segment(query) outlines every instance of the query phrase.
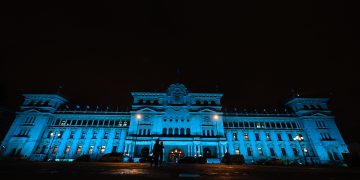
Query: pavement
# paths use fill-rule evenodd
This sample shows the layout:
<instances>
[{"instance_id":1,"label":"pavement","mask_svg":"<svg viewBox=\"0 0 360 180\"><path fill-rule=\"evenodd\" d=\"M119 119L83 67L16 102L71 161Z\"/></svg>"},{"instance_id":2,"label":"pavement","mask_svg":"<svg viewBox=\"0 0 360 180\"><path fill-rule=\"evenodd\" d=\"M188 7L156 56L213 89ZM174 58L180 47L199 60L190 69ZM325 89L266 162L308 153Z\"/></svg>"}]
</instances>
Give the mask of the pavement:
<instances>
[{"instance_id":1,"label":"pavement","mask_svg":"<svg viewBox=\"0 0 360 180\"><path fill-rule=\"evenodd\" d=\"M302 166L298 167L280 166L250 165L226 165L222 164L218 165L208 164L167 164L162 167L152 167L148 164L140 163L114 163L92 162L70 163L34 162L0 162L0 177L11 177L11 179L23 179L27 178L46 179L60 179L64 180L73 179L79 179L83 180L90 179L102 179L100 180L111 179L220 179L303 179L327 179L331 180L340 179L360 179L360 168L332 167L320 167Z\"/></svg>"}]
</instances>

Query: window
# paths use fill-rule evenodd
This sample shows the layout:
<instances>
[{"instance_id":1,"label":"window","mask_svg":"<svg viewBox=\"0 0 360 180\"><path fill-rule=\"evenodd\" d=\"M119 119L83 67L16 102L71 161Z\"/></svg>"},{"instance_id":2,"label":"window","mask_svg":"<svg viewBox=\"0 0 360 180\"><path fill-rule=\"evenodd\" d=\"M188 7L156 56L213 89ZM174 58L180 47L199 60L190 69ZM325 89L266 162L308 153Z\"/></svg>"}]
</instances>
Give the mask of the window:
<instances>
[{"instance_id":1,"label":"window","mask_svg":"<svg viewBox=\"0 0 360 180\"><path fill-rule=\"evenodd\" d=\"M117 146L113 146L112 149L112 153L116 153L117 151Z\"/></svg>"},{"instance_id":2,"label":"window","mask_svg":"<svg viewBox=\"0 0 360 180\"><path fill-rule=\"evenodd\" d=\"M258 121L256 124L256 128L261 128L260 123Z\"/></svg>"},{"instance_id":3,"label":"window","mask_svg":"<svg viewBox=\"0 0 360 180\"><path fill-rule=\"evenodd\" d=\"M96 135L97 137L97 132L95 130L93 133L92 139L96 139L97 138Z\"/></svg>"},{"instance_id":4,"label":"window","mask_svg":"<svg viewBox=\"0 0 360 180\"><path fill-rule=\"evenodd\" d=\"M289 141L293 141L292 135L290 134L288 134Z\"/></svg>"},{"instance_id":5,"label":"window","mask_svg":"<svg viewBox=\"0 0 360 180\"><path fill-rule=\"evenodd\" d=\"M93 154L94 146L90 146L89 149L88 153L89 155Z\"/></svg>"},{"instance_id":6,"label":"window","mask_svg":"<svg viewBox=\"0 0 360 180\"><path fill-rule=\"evenodd\" d=\"M234 127L238 127L238 122L234 122Z\"/></svg>"},{"instance_id":7,"label":"window","mask_svg":"<svg viewBox=\"0 0 360 180\"><path fill-rule=\"evenodd\" d=\"M40 153L43 154L44 154L47 146L45 145L43 145L41 150Z\"/></svg>"},{"instance_id":8,"label":"window","mask_svg":"<svg viewBox=\"0 0 360 180\"><path fill-rule=\"evenodd\" d=\"M101 146L100 151L101 154L104 154L105 152L105 150L106 146Z\"/></svg>"},{"instance_id":9,"label":"window","mask_svg":"<svg viewBox=\"0 0 360 180\"><path fill-rule=\"evenodd\" d=\"M180 131L180 135L183 136L185 135L184 132L185 134L184 130L185 132L184 128L181 128Z\"/></svg>"},{"instance_id":10,"label":"window","mask_svg":"<svg viewBox=\"0 0 360 180\"><path fill-rule=\"evenodd\" d=\"M82 146L78 146L76 153L76 154L80 154L82 149Z\"/></svg>"},{"instance_id":11,"label":"window","mask_svg":"<svg viewBox=\"0 0 360 180\"><path fill-rule=\"evenodd\" d=\"M275 128L275 123L273 122L271 122L271 128Z\"/></svg>"},{"instance_id":12,"label":"window","mask_svg":"<svg viewBox=\"0 0 360 180\"><path fill-rule=\"evenodd\" d=\"M92 126L93 124L93 120L88 120L87 123L88 126ZM86 122L85 123L86 125Z\"/></svg>"},{"instance_id":13,"label":"window","mask_svg":"<svg viewBox=\"0 0 360 180\"><path fill-rule=\"evenodd\" d=\"M49 131L47 138L49 138L53 137L54 134L53 131Z\"/></svg>"},{"instance_id":14,"label":"window","mask_svg":"<svg viewBox=\"0 0 360 180\"><path fill-rule=\"evenodd\" d=\"M210 136L210 132L211 131L207 130L207 134L205 135Z\"/></svg>"},{"instance_id":15,"label":"window","mask_svg":"<svg viewBox=\"0 0 360 180\"><path fill-rule=\"evenodd\" d=\"M214 130L211 130L211 136L214 136Z\"/></svg>"},{"instance_id":16,"label":"window","mask_svg":"<svg viewBox=\"0 0 360 180\"><path fill-rule=\"evenodd\" d=\"M66 122L65 120L62 120L60 125L63 126L65 126Z\"/></svg>"},{"instance_id":17,"label":"window","mask_svg":"<svg viewBox=\"0 0 360 180\"><path fill-rule=\"evenodd\" d=\"M271 141L270 133L266 133L266 139L267 141Z\"/></svg>"},{"instance_id":18,"label":"window","mask_svg":"<svg viewBox=\"0 0 360 180\"><path fill-rule=\"evenodd\" d=\"M244 126L243 127L243 122L239 122L239 127L243 128Z\"/></svg>"},{"instance_id":19,"label":"window","mask_svg":"<svg viewBox=\"0 0 360 180\"><path fill-rule=\"evenodd\" d=\"M273 148L270 148L270 154L271 156L275 156L275 152Z\"/></svg>"},{"instance_id":20,"label":"window","mask_svg":"<svg viewBox=\"0 0 360 180\"><path fill-rule=\"evenodd\" d=\"M260 124L261 128L265 128L265 126L264 122L261 122Z\"/></svg>"},{"instance_id":21,"label":"window","mask_svg":"<svg viewBox=\"0 0 360 180\"><path fill-rule=\"evenodd\" d=\"M258 152L260 156L264 156L263 151L261 147L258 147Z\"/></svg>"},{"instance_id":22,"label":"window","mask_svg":"<svg viewBox=\"0 0 360 180\"><path fill-rule=\"evenodd\" d=\"M179 135L179 130L180 129L176 128L175 129L174 135Z\"/></svg>"},{"instance_id":23,"label":"window","mask_svg":"<svg viewBox=\"0 0 360 180\"><path fill-rule=\"evenodd\" d=\"M233 140L238 140L237 135L237 133L233 133Z\"/></svg>"},{"instance_id":24,"label":"window","mask_svg":"<svg viewBox=\"0 0 360 180\"><path fill-rule=\"evenodd\" d=\"M167 134L167 129L165 128L163 128L163 130L162 134L165 135Z\"/></svg>"},{"instance_id":25,"label":"window","mask_svg":"<svg viewBox=\"0 0 360 180\"><path fill-rule=\"evenodd\" d=\"M236 149L235 152L236 155L240 155L240 150L238 149Z\"/></svg>"},{"instance_id":26,"label":"window","mask_svg":"<svg viewBox=\"0 0 360 180\"><path fill-rule=\"evenodd\" d=\"M244 126L247 127L249 127L249 123L248 122L244 122Z\"/></svg>"},{"instance_id":27,"label":"window","mask_svg":"<svg viewBox=\"0 0 360 180\"><path fill-rule=\"evenodd\" d=\"M226 127L228 127L228 123L227 122L223 122L223 126Z\"/></svg>"},{"instance_id":28,"label":"window","mask_svg":"<svg viewBox=\"0 0 360 180\"><path fill-rule=\"evenodd\" d=\"M188 135L189 137L190 133L190 128L187 128L186 131L186 135Z\"/></svg>"},{"instance_id":29,"label":"window","mask_svg":"<svg viewBox=\"0 0 360 180\"><path fill-rule=\"evenodd\" d=\"M286 152L285 148L281 148L282 156L286 157L284 156L286 156Z\"/></svg>"},{"instance_id":30,"label":"window","mask_svg":"<svg viewBox=\"0 0 360 180\"><path fill-rule=\"evenodd\" d=\"M87 133L83 131L81 135L81 139L84 139L86 134Z\"/></svg>"},{"instance_id":31,"label":"window","mask_svg":"<svg viewBox=\"0 0 360 180\"><path fill-rule=\"evenodd\" d=\"M117 131L116 130L114 139L119 139L120 133L121 132Z\"/></svg>"},{"instance_id":32,"label":"window","mask_svg":"<svg viewBox=\"0 0 360 180\"><path fill-rule=\"evenodd\" d=\"M71 139L75 138L74 137L75 132L73 131L71 131L70 134L69 138Z\"/></svg>"},{"instance_id":33,"label":"window","mask_svg":"<svg viewBox=\"0 0 360 180\"><path fill-rule=\"evenodd\" d=\"M276 128L281 128L281 126L279 122L276 122Z\"/></svg>"},{"instance_id":34,"label":"window","mask_svg":"<svg viewBox=\"0 0 360 180\"><path fill-rule=\"evenodd\" d=\"M296 148L292 148L294 155L294 156L298 156L299 154L298 150Z\"/></svg>"},{"instance_id":35,"label":"window","mask_svg":"<svg viewBox=\"0 0 360 180\"><path fill-rule=\"evenodd\" d=\"M334 160L333 156L331 152L328 152L328 155L330 160Z\"/></svg>"},{"instance_id":36,"label":"window","mask_svg":"<svg viewBox=\"0 0 360 180\"><path fill-rule=\"evenodd\" d=\"M107 139L108 137L109 132L107 131L105 131L104 134L104 139Z\"/></svg>"},{"instance_id":37,"label":"window","mask_svg":"<svg viewBox=\"0 0 360 180\"><path fill-rule=\"evenodd\" d=\"M171 128L169 128L169 135L172 135L173 133L173 129Z\"/></svg>"},{"instance_id":38,"label":"window","mask_svg":"<svg viewBox=\"0 0 360 180\"><path fill-rule=\"evenodd\" d=\"M247 152L248 156L252 156L252 150L249 146L247 149Z\"/></svg>"},{"instance_id":39,"label":"window","mask_svg":"<svg viewBox=\"0 0 360 180\"><path fill-rule=\"evenodd\" d=\"M58 138L62 138L62 136L64 132L65 131L60 131L57 135Z\"/></svg>"},{"instance_id":40,"label":"window","mask_svg":"<svg viewBox=\"0 0 360 180\"><path fill-rule=\"evenodd\" d=\"M244 133L244 139L245 141L249 141L249 138L248 133Z\"/></svg>"},{"instance_id":41,"label":"window","mask_svg":"<svg viewBox=\"0 0 360 180\"><path fill-rule=\"evenodd\" d=\"M258 133L255 133L255 135L256 141L260 141L260 138Z\"/></svg>"},{"instance_id":42,"label":"window","mask_svg":"<svg viewBox=\"0 0 360 180\"><path fill-rule=\"evenodd\" d=\"M207 131L203 130L203 136L206 136L206 132Z\"/></svg>"},{"instance_id":43,"label":"window","mask_svg":"<svg viewBox=\"0 0 360 180\"><path fill-rule=\"evenodd\" d=\"M53 149L52 153L55 154L56 154L58 150L58 146L55 146Z\"/></svg>"},{"instance_id":44,"label":"window","mask_svg":"<svg viewBox=\"0 0 360 180\"><path fill-rule=\"evenodd\" d=\"M149 137L150 135L150 129L148 129L147 134Z\"/></svg>"},{"instance_id":45,"label":"window","mask_svg":"<svg viewBox=\"0 0 360 180\"><path fill-rule=\"evenodd\" d=\"M143 129L143 134L145 137L147 129Z\"/></svg>"},{"instance_id":46,"label":"window","mask_svg":"<svg viewBox=\"0 0 360 180\"><path fill-rule=\"evenodd\" d=\"M278 141L282 141L281 133L280 135L279 133L277 134L278 140Z\"/></svg>"}]
</instances>

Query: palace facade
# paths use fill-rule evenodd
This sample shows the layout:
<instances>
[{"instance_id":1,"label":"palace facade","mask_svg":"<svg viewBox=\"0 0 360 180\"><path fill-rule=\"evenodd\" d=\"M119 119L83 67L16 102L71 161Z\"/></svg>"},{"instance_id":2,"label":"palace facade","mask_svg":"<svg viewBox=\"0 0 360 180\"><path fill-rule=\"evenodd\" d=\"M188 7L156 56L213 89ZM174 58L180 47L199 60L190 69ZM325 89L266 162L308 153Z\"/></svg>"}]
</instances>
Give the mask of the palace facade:
<instances>
[{"instance_id":1,"label":"palace facade","mask_svg":"<svg viewBox=\"0 0 360 180\"><path fill-rule=\"evenodd\" d=\"M244 156L246 163L252 163L260 160L281 159L289 163L296 161L309 164L324 164L340 162L344 160L342 154L349 151L335 123L334 117L327 105L328 98L312 98L294 97L286 103L284 109L264 110L258 112L246 110L228 112L223 109L221 103L222 93L197 93L189 92L183 84L171 84L165 92L132 92L133 102L131 110L124 112L96 108L73 106L62 96L55 94L24 94L25 99L14 121L2 143L2 155L25 157L34 161L40 161L47 159L67 160L76 158L82 155L88 155L95 160L108 153L117 152L134 158L151 154L156 138L164 143L164 161L171 161L187 156L202 156L214 159L221 159L227 151L232 155L240 154Z\"/></svg>"}]
</instances>

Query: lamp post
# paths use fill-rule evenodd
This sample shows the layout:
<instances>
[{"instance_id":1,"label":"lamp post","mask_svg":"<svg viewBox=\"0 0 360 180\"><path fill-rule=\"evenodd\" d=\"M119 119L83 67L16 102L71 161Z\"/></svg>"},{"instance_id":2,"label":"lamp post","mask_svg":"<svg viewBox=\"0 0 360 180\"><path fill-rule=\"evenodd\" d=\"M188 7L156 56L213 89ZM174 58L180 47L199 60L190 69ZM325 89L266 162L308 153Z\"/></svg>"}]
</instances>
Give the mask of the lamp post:
<instances>
[{"instance_id":1,"label":"lamp post","mask_svg":"<svg viewBox=\"0 0 360 180\"><path fill-rule=\"evenodd\" d=\"M307 165L307 163L304 151L306 150L303 151L302 146L301 148L301 143L300 142L304 140L305 139L301 136L297 135L298 136L295 136L294 140L298 142L300 147L300 149L304 158L304 164Z\"/></svg>"},{"instance_id":2,"label":"lamp post","mask_svg":"<svg viewBox=\"0 0 360 180\"><path fill-rule=\"evenodd\" d=\"M137 125L136 128L135 136L134 149L135 153L134 151L134 156L138 155L137 154L137 149L136 144L138 133L139 121L141 120L142 116L141 114L136 114Z\"/></svg>"},{"instance_id":3,"label":"lamp post","mask_svg":"<svg viewBox=\"0 0 360 180\"><path fill-rule=\"evenodd\" d=\"M218 134L218 129L217 124L219 119L219 115L217 114L216 113L213 117L214 121L215 119L216 125L216 136L219 137ZM220 154L219 139L216 140L218 140L217 147L217 152L219 159L220 157L221 159Z\"/></svg>"},{"instance_id":4,"label":"lamp post","mask_svg":"<svg viewBox=\"0 0 360 180\"><path fill-rule=\"evenodd\" d=\"M50 143L49 148L46 155L44 159L44 161L47 161L48 159L49 154L51 149L51 147L57 135L59 138L61 134L59 132L58 135L56 131L53 132L51 132L50 135L52 138L51 142Z\"/></svg>"}]
</instances>

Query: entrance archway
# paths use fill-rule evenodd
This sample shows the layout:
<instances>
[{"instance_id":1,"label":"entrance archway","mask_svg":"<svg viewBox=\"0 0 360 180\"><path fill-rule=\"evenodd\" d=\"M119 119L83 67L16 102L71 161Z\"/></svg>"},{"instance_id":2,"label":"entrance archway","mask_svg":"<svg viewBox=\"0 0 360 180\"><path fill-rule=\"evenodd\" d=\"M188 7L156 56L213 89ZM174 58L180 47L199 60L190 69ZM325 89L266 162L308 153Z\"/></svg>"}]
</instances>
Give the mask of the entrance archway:
<instances>
[{"instance_id":1,"label":"entrance archway","mask_svg":"<svg viewBox=\"0 0 360 180\"><path fill-rule=\"evenodd\" d=\"M176 161L184 157L184 153L181 149L175 148L171 150L170 150L168 158L168 162L178 162Z\"/></svg>"},{"instance_id":2,"label":"entrance archway","mask_svg":"<svg viewBox=\"0 0 360 180\"><path fill-rule=\"evenodd\" d=\"M145 147L143 149L142 147L141 154L142 157L147 157L149 154L149 148Z\"/></svg>"},{"instance_id":3,"label":"entrance archway","mask_svg":"<svg viewBox=\"0 0 360 180\"><path fill-rule=\"evenodd\" d=\"M207 147L203 149L203 155L205 158L209 158L213 155L211 155L211 151L210 148L207 148Z\"/></svg>"}]
</instances>

